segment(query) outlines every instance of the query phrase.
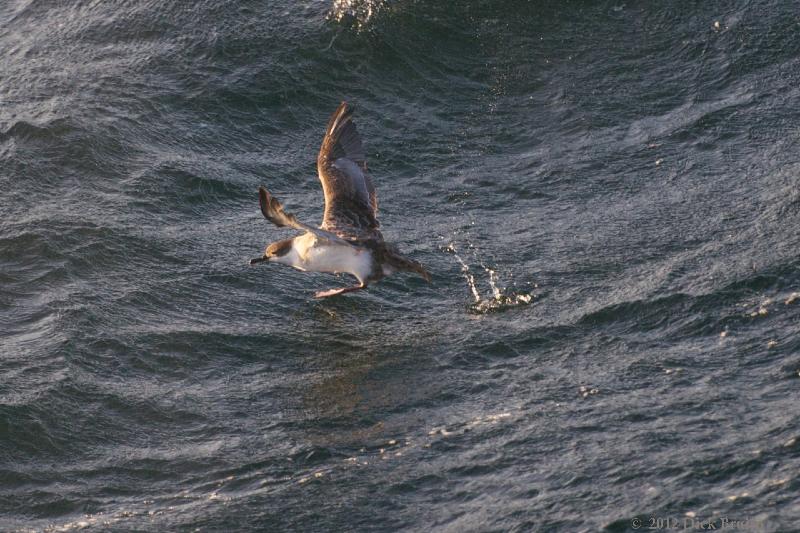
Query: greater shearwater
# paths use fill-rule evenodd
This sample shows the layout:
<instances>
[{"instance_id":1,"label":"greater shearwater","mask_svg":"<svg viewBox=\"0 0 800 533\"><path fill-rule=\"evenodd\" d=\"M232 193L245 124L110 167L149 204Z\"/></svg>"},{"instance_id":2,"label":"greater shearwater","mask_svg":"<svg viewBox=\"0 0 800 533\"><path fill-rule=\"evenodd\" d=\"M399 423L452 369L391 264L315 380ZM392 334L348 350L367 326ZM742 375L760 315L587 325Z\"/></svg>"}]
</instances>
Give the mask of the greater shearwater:
<instances>
[{"instance_id":1,"label":"greater shearwater","mask_svg":"<svg viewBox=\"0 0 800 533\"><path fill-rule=\"evenodd\" d=\"M250 265L266 262L286 264L302 271L349 273L359 281L357 286L315 292L315 297L323 298L358 290L397 271L414 271L430 283L430 276L421 264L401 255L397 247L384 241L377 218L377 195L367 168L364 148L352 118L353 108L343 101L330 118L317 160L317 170L324 194L325 206L322 224L317 228L300 222L293 214L285 212L281 203L263 187L259 187L260 208L265 218L279 227L289 227L304 231L303 235L268 244L262 257L250 260Z\"/></svg>"}]
</instances>

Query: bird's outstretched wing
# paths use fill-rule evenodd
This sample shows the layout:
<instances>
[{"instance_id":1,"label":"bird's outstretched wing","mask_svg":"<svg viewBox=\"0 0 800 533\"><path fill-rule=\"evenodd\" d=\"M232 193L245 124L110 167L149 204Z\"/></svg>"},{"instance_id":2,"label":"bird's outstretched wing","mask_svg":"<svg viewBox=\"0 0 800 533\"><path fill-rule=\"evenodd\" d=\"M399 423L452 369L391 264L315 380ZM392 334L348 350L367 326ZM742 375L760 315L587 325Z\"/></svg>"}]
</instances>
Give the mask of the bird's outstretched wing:
<instances>
[{"instance_id":1,"label":"bird's outstretched wing","mask_svg":"<svg viewBox=\"0 0 800 533\"><path fill-rule=\"evenodd\" d=\"M381 238L378 229L376 192L367 170L366 160L361 138L351 118L353 110L346 102L342 102L330 118L317 160L318 173L323 189L325 200L325 209L321 228L334 233L348 240Z\"/></svg>"},{"instance_id":2,"label":"bird's outstretched wing","mask_svg":"<svg viewBox=\"0 0 800 533\"><path fill-rule=\"evenodd\" d=\"M259 198L261 210L265 218L274 224L279 227L289 227L312 233L318 238L334 242L343 243L347 243L343 239L334 233L320 228L315 228L301 222L291 213L286 213L283 208L282 204L262 186L259 189Z\"/></svg>"}]
</instances>

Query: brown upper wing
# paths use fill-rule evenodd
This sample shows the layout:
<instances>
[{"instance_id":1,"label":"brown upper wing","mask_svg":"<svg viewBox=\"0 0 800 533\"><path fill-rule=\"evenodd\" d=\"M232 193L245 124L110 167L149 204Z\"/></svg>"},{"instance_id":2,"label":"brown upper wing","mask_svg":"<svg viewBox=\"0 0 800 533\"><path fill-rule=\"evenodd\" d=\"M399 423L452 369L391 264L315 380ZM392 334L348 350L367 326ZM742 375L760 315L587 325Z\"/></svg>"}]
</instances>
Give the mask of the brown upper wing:
<instances>
[{"instance_id":1,"label":"brown upper wing","mask_svg":"<svg viewBox=\"0 0 800 533\"><path fill-rule=\"evenodd\" d=\"M317 166L325 197L325 210L321 228L338 234L345 238L366 238L373 234L378 235L377 206L377 197L371 178L368 173L364 151L360 136L351 118L353 110L346 102L342 102L330 118L318 157Z\"/></svg>"}]
</instances>

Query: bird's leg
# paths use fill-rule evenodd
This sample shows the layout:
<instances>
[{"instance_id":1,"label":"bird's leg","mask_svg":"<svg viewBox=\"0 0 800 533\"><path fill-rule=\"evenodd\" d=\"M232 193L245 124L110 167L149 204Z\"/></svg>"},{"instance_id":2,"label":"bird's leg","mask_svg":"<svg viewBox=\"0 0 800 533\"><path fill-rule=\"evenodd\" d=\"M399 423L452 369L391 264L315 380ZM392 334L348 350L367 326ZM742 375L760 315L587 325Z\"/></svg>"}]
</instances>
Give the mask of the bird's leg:
<instances>
[{"instance_id":1,"label":"bird's leg","mask_svg":"<svg viewBox=\"0 0 800 533\"><path fill-rule=\"evenodd\" d=\"M342 288L336 289L331 289L323 291L317 291L314 296L314 297L319 299L338 295L359 290L365 288L367 284L360 284L362 285L351 287Z\"/></svg>"}]
</instances>

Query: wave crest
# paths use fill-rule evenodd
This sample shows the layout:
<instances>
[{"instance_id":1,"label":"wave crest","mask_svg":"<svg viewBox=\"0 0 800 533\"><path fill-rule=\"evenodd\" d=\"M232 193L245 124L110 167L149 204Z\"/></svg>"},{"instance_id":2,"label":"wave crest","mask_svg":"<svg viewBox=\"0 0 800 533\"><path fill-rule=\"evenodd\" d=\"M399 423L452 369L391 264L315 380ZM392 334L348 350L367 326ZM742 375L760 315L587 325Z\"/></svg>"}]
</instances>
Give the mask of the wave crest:
<instances>
[{"instance_id":1,"label":"wave crest","mask_svg":"<svg viewBox=\"0 0 800 533\"><path fill-rule=\"evenodd\" d=\"M338 23L349 25L359 31L365 29L376 16L390 4L387 0L334 0L333 4L328 14L328 19L336 21Z\"/></svg>"}]
</instances>

